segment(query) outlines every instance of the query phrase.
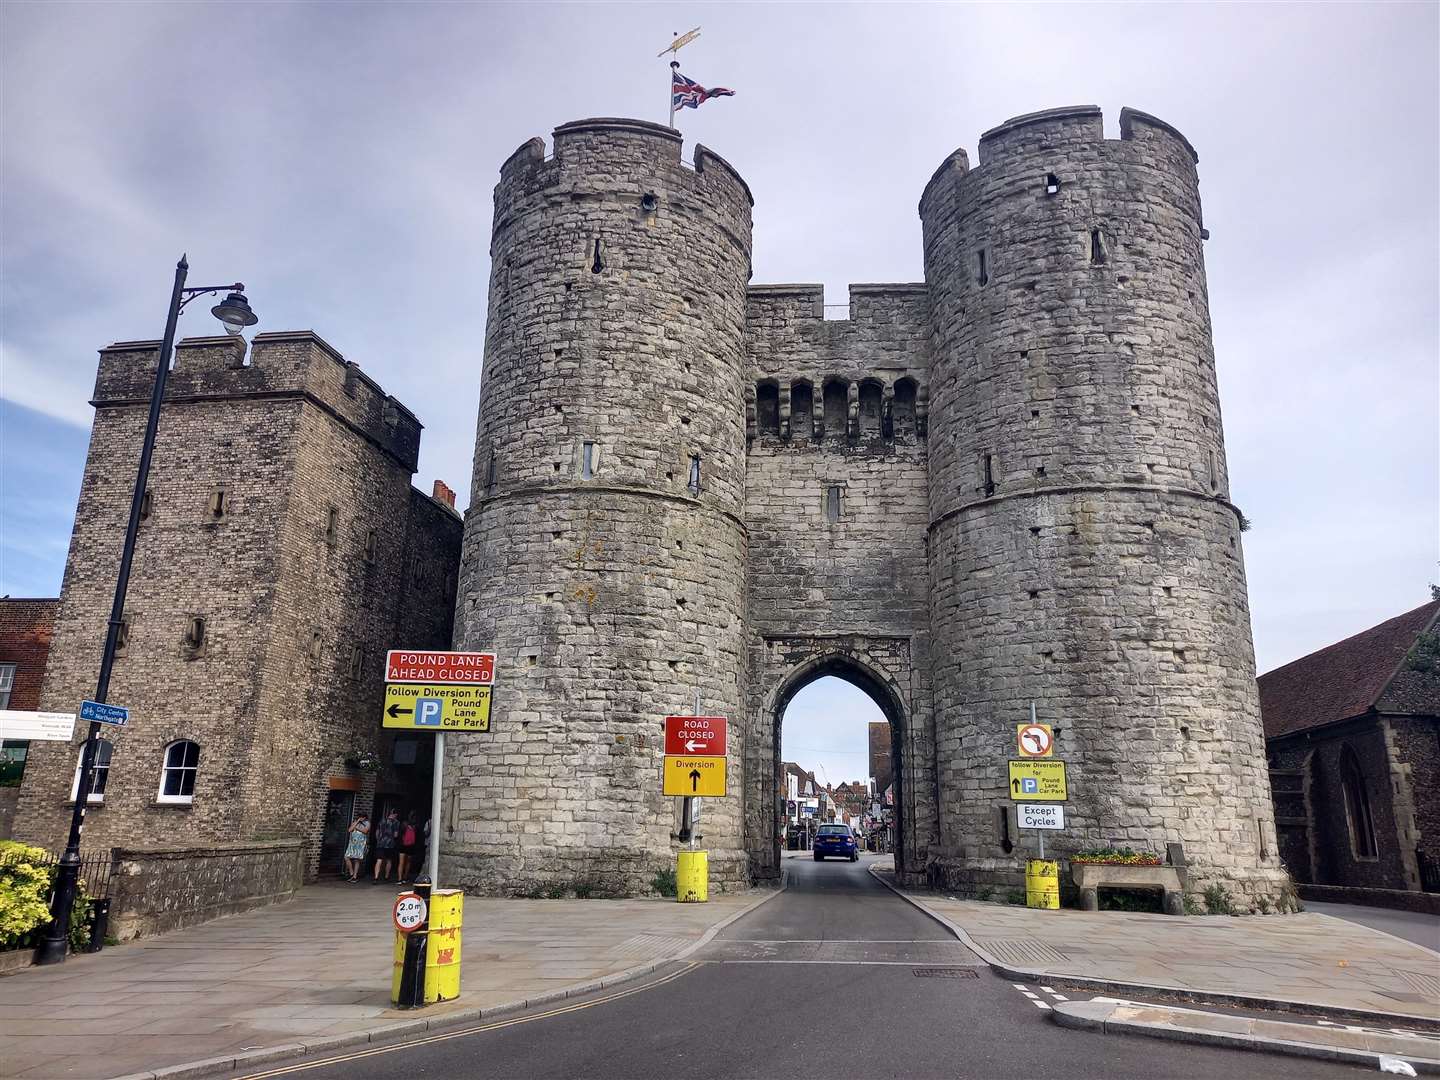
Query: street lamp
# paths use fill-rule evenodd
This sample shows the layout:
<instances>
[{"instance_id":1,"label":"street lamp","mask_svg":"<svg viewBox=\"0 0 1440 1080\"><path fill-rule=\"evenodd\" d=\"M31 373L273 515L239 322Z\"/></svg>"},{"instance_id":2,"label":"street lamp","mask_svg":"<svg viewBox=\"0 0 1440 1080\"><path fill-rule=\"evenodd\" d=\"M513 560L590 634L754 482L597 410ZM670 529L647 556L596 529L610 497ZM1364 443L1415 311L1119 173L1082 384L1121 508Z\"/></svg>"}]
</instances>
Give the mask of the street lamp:
<instances>
[{"instance_id":1,"label":"street lamp","mask_svg":"<svg viewBox=\"0 0 1440 1080\"><path fill-rule=\"evenodd\" d=\"M258 321L245 296L243 283L201 287L185 287L189 264L183 254L177 266L156 372L135 487L132 500L94 700L105 703L117 646L138 528L179 315L195 296L229 291L229 295L211 310L229 334L238 335ZM92 721L83 749L67 845L59 863L51 911L51 923L33 961L38 965L64 962L67 952L71 913L77 889L80 860L80 845L101 724Z\"/></svg>"}]
</instances>

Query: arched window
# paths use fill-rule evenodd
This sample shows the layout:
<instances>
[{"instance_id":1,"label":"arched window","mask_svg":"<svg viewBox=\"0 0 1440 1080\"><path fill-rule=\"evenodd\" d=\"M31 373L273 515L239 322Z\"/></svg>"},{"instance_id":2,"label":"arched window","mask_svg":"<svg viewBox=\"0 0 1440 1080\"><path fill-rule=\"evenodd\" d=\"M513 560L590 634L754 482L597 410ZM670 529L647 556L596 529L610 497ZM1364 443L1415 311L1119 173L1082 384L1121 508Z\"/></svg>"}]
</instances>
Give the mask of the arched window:
<instances>
[{"instance_id":1,"label":"arched window","mask_svg":"<svg viewBox=\"0 0 1440 1080\"><path fill-rule=\"evenodd\" d=\"M1358 859L1374 859L1378 853L1375 841L1375 820L1370 813L1370 794L1365 789L1365 774L1360 771L1360 761L1355 755L1355 751L1346 746L1340 753L1340 786L1345 794L1345 818L1350 826L1350 848Z\"/></svg>"},{"instance_id":2,"label":"arched window","mask_svg":"<svg viewBox=\"0 0 1440 1080\"><path fill-rule=\"evenodd\" d=\"M201 747L193 741L181 740L172 743L166 748L159 789L157 795L157 803L188 804L192 802Z\"/></svg>"},{"instance_id":3,"label":"arched window","mask_svg":"<svg viewBox=\"0 0 1440 1080\"><path fill-rule=\"evenodd\" d=\"M895 382L892 410L893 432L896 437L910 437L915 435L917 385L914 379L906 377Z\"/></svg>"},{"instance_id":4,"label":"arched window","mask_svg":"<svg viewBox=\"0 0 1440 1080\"><path fill-rule=\"evenodd\" d=\"M813 386L808 380L797 380L792 383L791 392L791 438L811 439L813 432Z\"/></svg>"},{"instance_id":5,"label":"arched window","mask_svg":"<svg viewBox=\"0 0 1440 1080\"><path fill-rule=\"evenodd\" d=\"M96 747L92 775L92 780L87 805L103 803L108 780L108 773L113 749L112 744L104 740L99 740ZM84 749L83 743L77 758L70 799L72 802L77 798L80 780L80 770L83 759Z\"/></svg>"},{"instance_id":6,"label":"arched window","mask_svg":"<svg viewBox=\"0 0 1440 1080\"><path fill-rule=\"evenodd\" d=\"M757 426L759 435L778 434L780 429L779 398L778 385L773 382L763 382L757 385L756 393L757 409Z\"/></svg>"},{"instance_id":7,"label":"arched window","mask_svg":"<svg viewBox=\"0 0 1440 1080\"><path fill-rule=\"evenodd\" d=\"M868 379L861 383L858 396L859 412L859 434L865 437L877 437L881 435L882 421L881 413L883 394L882 385L877 381Z\"/></svg>"},{"instance_id":8,"label":"arched window","mask_svg":"<svg viewBox=\"0 0 1440 1080\"><path fill-rule=\"evenodd\" d=\"M823 425L824 435L828 438L843 437L847 434L848 424L848 383L839 379L828 379L823 386Z\"/></svg>"}]
</instances>

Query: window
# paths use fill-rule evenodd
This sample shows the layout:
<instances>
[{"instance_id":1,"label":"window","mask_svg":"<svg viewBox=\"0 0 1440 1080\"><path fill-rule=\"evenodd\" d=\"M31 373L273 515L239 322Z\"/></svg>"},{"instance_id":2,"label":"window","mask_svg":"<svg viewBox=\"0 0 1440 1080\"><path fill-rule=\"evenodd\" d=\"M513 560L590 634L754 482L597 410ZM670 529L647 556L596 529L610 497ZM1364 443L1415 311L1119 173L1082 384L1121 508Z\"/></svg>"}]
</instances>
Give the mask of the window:
<instances>
[{"instance_id":1,"label":"window","mask_svg":"<svg viewBox=\"0 0 1440 1080\"><path fill-rule=\"evenodd\" d=\"M129 616L122 616L119 626L116 629L116 644L115 646L117 655L122 654L127 647L131 628L131 622Z\"/></svg>"},{"instance_id":2,"label":"window","mask_svg":"<svg viewBox=\"0 0 1440 1080\"><path fill-rule=\"evenodd\" d=\"M21 786L28 752L28 740L5 740L0 742L0 788Z\"/></svg>"},{"instance_id":3,"label":"window","mask_svg":"<svg viewBox=\"0 0 1440 1080\"><path fill-rule=\"evenodd\" d=\"M833 523L838 522L841 518L842 508L841 510L842 486L833 485L826 488L825 512L827 521Z\"/></svg>"},{"instance_id":4,"label":"window","mask_svg":"<svg viewBox=\"0 0 1440 1080\"><path fill-rule=\"evenodd\" d=\"M813 403L814 397L812 384L805 380L798 380L791 384L791 432L793 437L810 438L813 433Z\"/></svg>"},{"instance_id":5,"label":"window","mask_svg":"<svg viewBox=\"0 0 1440 1080\"><path fill-rule=\"evenodd\" d=\"M823 387L823 423L824 433L827 437L842 436L847 433L848 421L848 383L838 379L826 381Z\"/></svg>"},{"instance_id":6,"label":"window","mask_svg":"<svg viewBox=\"0 0 1440 1080\"><path fill-rule=\"evenodd\" d=\"M590 479L594 477L594 442L584 442L582 446L581 465L581 476L585 479Z\"/></svg>"},{"instance_id":7,"label":"window","mask_svg":"<svg viewBox=\"0 0 1440 1080\"><path fill-rule=\"evenodd\" d=\"M497 476L497 461L496 456L492 451L488 460L486 486L487 490L493 489L495 485Z\"/></svg>"},{"instance_id":8,"label":"window","mask_svg":"<svg viewBox=\"0 0 1440 1080\"><path fill-rule=\"evenodd\" d=\"M209 503L209 511L212 518L219 519L224 517L228 510L227 492L222 488L212 493Z\"/></svg>"},{"instance_id":9,"label":"window","mask_svg":"<svg viewBox=\"0 0 1440 1080\"><path fill-rule=\"evenodd\" d=\"M1095 264L1105 264L1107 255L1104 237L1101 229L1095 227L1091 230L1090 249L1090 261Z\"/></svg>"},{"instance_id":10,"label":"window","mask_svg":"<svg viewBox=\"0 0 1440 1080\"><path fill-rule=\"evenodd\" d=\"M882 434L882 417L883 389L881 383L871 380L866 380L859 386L858 401L858 420L859 432L862 436L877 437Z\"/></svg>"},{"instance_id":11,"label":"window","mask_svg":"<svg viewBox=\"0 0 1440 1080\"><path fill-rule=\"evenodd\" d=\"M698 497L701 490L701 457L697 454L690 457L689 474L687 486L692 495Z\"/></svg>"},{"instance_id":12,"label":"window","mask_svg":"<svg viewBox=\"0 0 1440 1080\"><path fill-rule=\"evenodd\" d=\"M993 455L987 453L982 456L982 488L984 496L989 497L994 495L996 490L994 475L994 462Z\"/></svg>"},{"instance_id":13,"label":"window","mask_svg":"<svg viewBox=\"0 0 1440 1080\"><path fill-rule=\"evenodd\" d=\"M762 435L769 434L778 434L780 429L779 398L779 388L774 382L758 384L756 392L756 413L758 433Z\"/></svg>"},{"instance_id":14,"label":"window","mask_svg":"<svg viewBox=\"0 0 1440 1080\"><path fill-rule=\"evenodd\" d=\"M92 780L87 805L103 803L108 781L108 774L113 749L112 744L104 740L99 740L96 745L94 761L92 769ZM71 802L77 799L80 780L80 770L84 752L83 744L78 755L71 793Z\"/></svg>"},{"instance_id":15,"label":"window","mask_svg":"<svg viewBox=\"0 0 1440 1080\"><path fill-rule=\"evenodd\" d=\"M205 619L200 616L192 616L189 620L184 642L187 647L197 651L203 648L206 642L207 629Z\"/></svg>"},{"instance_id":16,"label":"window","mask_svg":"<svg viewBox=\"0 0 1440 1080\"><path fill-rule=\"evenodd\" d=\"M13 686L14 676L18 665L11 663L0 664L0 709L7 709Z\"/></svg>"},{"instance_id":17,"label":"window","mask_svg":"<svg viewBox=\"0 0 1440 1080\"><path fill-rule=\"evenodd\" d=\"M153 507L153 494L151 488L146 488L142 496L140 510L140 520L145 521L151 516Z\"/></svg>"},{"instance_id":18,"label":"window","mask_svg":"<svg viewBox=\"0 0 1440 1080\"><path fill-rule=\"evenodd\" d=\"M352 679L359 679L363 671L364 651L360 646L355 646L351 649L349 669L349 674Z\"/></svg>"},{"instance_id":19,"label":"window","mask_svg":"<svg viewBox=\"0 0 1440 1080\"><path fill-rule=\"evenodd\" d=\"M1057 194L1060 189L1061 183L1058 177L1053 172L1046 175L1045 186L1045 195L1050 196Z\"/></svg>"},{"instance_id":20,"label":"window","mask_svg":"<svg viewBox=\"0 0 1440 1080\"><path fill-rule=\"evenodd\" d=\"M337 541L338 535L338 509L333 506L328 506L326 512L325 538L328 545L334 546Z\"/></svg>"},{"instance_id":21,"label":"window","mask_svg":"<svg viewBox=\"0 0 1440 1080\"><path fill-rule=\"evenodd\" d=\"M371 528L366 535L364 549L364 558L366 562L371 563L375 562L376 554L377 539L378 537L377 530Z\"/></svg>"},{"instance_id":22,"label":"window","mask_svg":"<svg viewBox=\"0 0 1440 1080\"><path fill-rule=\"evenodd\" d=\"M1347 745L1342 751L1340 765L1341 780L1352 850L1356 858L1373 859L1379 857L1371 808L1363 774L1354 751Z\"/></svg>"},{"instance_id":23,"label":"window","mask_svg":"<svg viewBox=\"0 0 1440 1080\"><path fill-rule=\"evenodd\" d=\"M312 632L309 647L309 654L311 658L317 660L321 657L322 651L322 636L321 631L316 630Z\"/></svg>"},{"instance_id":24,"label":"window","mask_svg":"<svg viewBox=\"0 0 1440 1080\"><path fill-rule=\"evenodd\" d=\"M976 280L979 285L983 286L987 285L989 280L987 251L982 247L977 253L977 257Z\"/></svg>"},{"instance_id":25,"label":"window","mask_svg":"<svg viewBox=\"0 0 1440 1080\"><path fill-rule=\"evenodd\" d=\"M166 748L160 784L156 802L170 804L188 804L192 802L200 752L198 743L182 739L171 744Z\"/></svg>"},{"instance_id":26,"label":"window","mask_svg":"<svg viewBox=\"0 0 1440 1080\"><path fill-rule=\"evenodd\" d=\"M892 428L894 436L901 437L914 435L916 431L916 410L917 384L914 379L907 377L899 380L895 383L892 410Z\"/></svg>"}]
</instances>

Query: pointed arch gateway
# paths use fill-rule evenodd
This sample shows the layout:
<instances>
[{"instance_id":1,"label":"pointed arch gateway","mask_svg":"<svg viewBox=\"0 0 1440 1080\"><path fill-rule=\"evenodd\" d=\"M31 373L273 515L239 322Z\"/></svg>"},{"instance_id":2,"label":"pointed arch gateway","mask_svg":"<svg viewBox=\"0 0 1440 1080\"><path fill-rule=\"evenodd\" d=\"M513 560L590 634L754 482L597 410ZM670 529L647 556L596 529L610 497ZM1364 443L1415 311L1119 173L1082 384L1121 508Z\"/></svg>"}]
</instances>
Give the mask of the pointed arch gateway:
<instances>
[{"instance_id":1,"label":"pointed arch gateway","mask_svg":"<svg viewBox=\"0 0 1440 1080\"><path fill-rule=\"evenodd\" d=\"M836 677L860 689L874 702L890 726L895 832L895 867L902 880L923 881L928 849L936 834L933 764L928 715L917 715L910 701L913 672L910 662L908 640L849 641L781 640L768 640L760 695L756 703L754 753L747 769L752 804L758 812L747 814L747 845L754 877L761 878L779 874L784 816L781 739L786 710L799 692L824 677Z\"/></svg>"}]
</instances>

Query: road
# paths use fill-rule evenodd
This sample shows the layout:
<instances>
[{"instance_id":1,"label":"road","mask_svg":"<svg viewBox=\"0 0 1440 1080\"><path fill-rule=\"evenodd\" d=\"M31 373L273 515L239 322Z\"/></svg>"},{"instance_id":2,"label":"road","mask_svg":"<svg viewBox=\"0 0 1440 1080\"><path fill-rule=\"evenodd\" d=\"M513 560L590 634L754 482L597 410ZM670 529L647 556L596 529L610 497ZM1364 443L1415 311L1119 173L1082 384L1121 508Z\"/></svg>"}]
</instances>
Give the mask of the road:
<instances>
[{"instance_id":1,"label":"road","mask_svg":"<svg viewBox=\"0 0 1440 1080\"><path fill-rule=\"evenodd\" d=\"M1303 905L1307 911L1313 911L1354 922L1390 934L1440 953L1440 917L1422 913L1356 905L1305 900Z\"/></svg>"},{"instance_id":2,"label":"road","mask_svg":"<svg viewBox=\"0 0 1440 1080\"><path fill-rule=\"evenodd\" d=\"M479 1030L331 1057L283 1070L305 1080L358 1080L389 1077L663 1079L941 1077L946 1080L1176 1078L1288 1078L1312 1080L1368 1074L1368 1070L1311 1060L1068 1030L1055 1025L1033 999L993 972L942 928L874 880L861 863L789 859L789 889L729 927L703 950L641 982L483 1026ZM1049 1000L1039 986L1026 988L1041 1000Z\"/></svg>"}]
</instances>

